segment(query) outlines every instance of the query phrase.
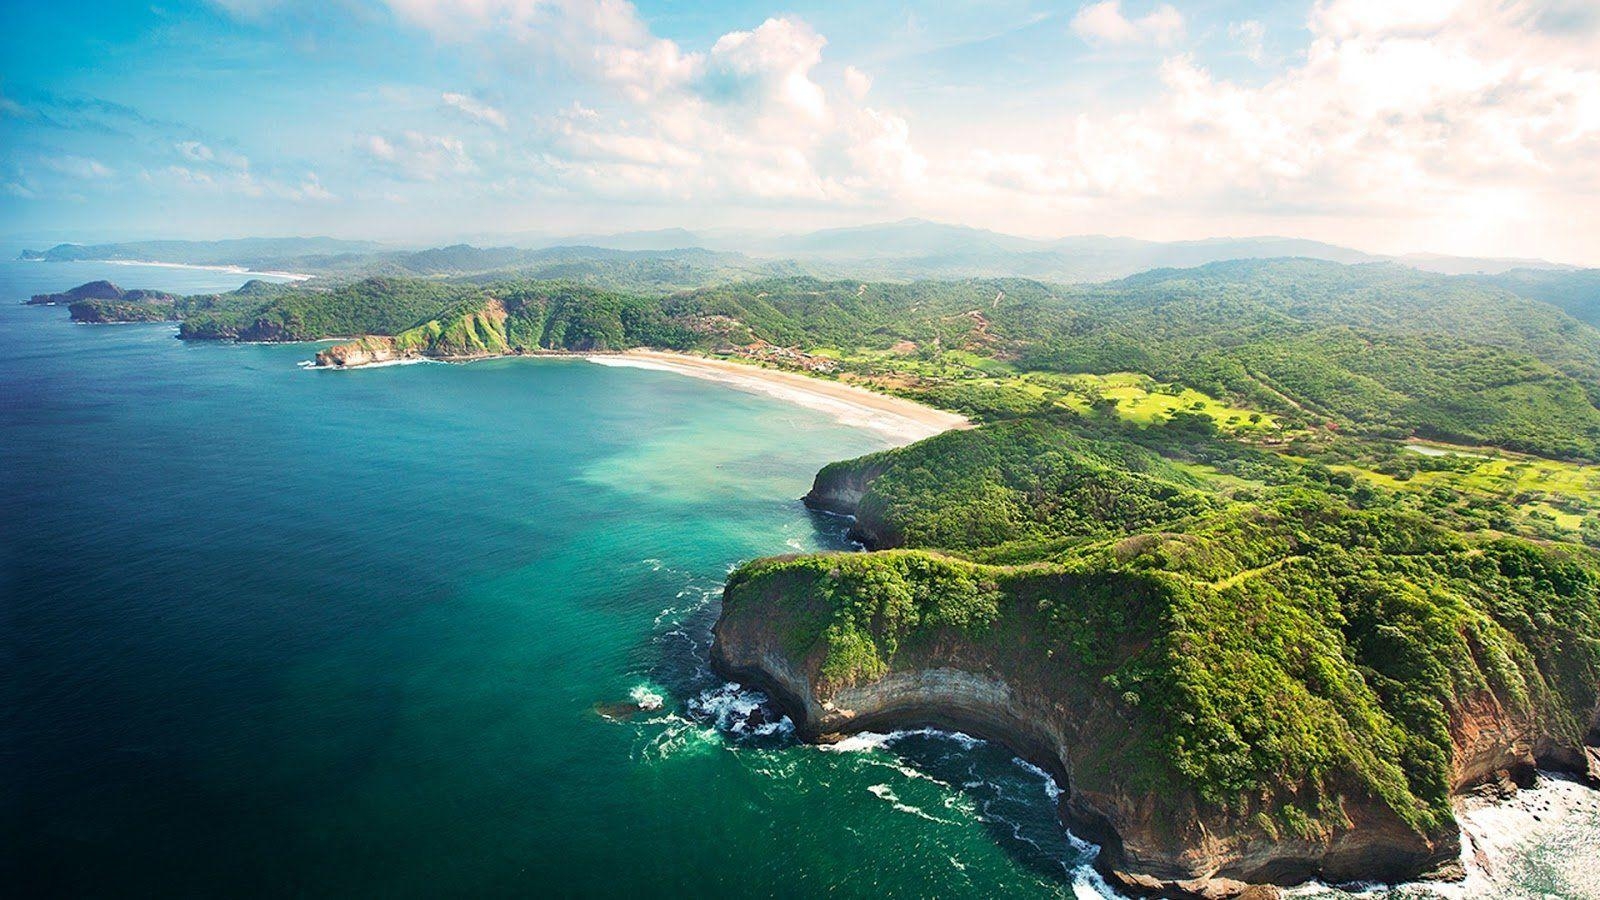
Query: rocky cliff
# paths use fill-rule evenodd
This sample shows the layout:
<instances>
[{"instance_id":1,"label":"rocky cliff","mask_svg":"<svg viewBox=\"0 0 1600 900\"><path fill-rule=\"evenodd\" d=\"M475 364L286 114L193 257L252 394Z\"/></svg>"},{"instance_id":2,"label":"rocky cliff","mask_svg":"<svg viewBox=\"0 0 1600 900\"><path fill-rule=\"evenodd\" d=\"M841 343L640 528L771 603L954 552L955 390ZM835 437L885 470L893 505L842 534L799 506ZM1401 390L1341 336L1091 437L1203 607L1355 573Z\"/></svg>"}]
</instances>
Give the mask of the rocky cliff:
<instances>
[{"instance_id":1,"label":"rocky cliff","mask_svg":"<svg viewBox=\"0 0 1600 900\"><path fill-rule=\"evenodd\" d=\"M314 362L319 367L344 368L398 361L420 357L418 353L400 351L393 337L369 336L351 342L335 345L317 353Z\"/></svg>"},{"instance_id":2,"label":"rocky cliff","mask_svg":"<svg viewBox=\"0 0 1600 900\"><path fill-rule=\"evenodd\" d=\"M1409 879L1434 870L1448 875L1461 849L1449 798L1489 783L1506 790L1531 778L1536 766L1579 772L1600 783L1600 709L1594 676L1596 581L1568 570L1564 555L1518 546L1466 549L1441 536L1437 548L1414 537L1410 553L1437 556L1441 572L1484 565L1461 582L1408 572L1416 557L1398 558L1387 576L1377 550L1369 574L1338 576L1311 551L1308 529L1349 525L1294 522L1299 553L1264 568L1206 583L1129 558L1144 538L1117 540L1105 552L1018 565L984 565L926 550L904 549L907 496L875 484L899 465L903 450L825 468L805 501L815 508L857 516L857 537L879 552L774 558L751 563L732 574L715 632L713 663L722 674L763 688L786 708L804 739L826 741L857 731L933 726L958 729L999 741L1052 772L1063 789L1060 812L1074 831L1103 845L1099 867L1131 891L1178 897L1245 897L1259 885ZM1560 597L1568 620L1517 632L1523 612L1517 590ZM1372 595L1409 595L1408 576L1435 593L1427 602L1372 611ZM1475 607L1477 587L1511 626ZM1191 536L1186 553L1216 554ZM1394 637L1427 634L1412 644Z\"/></svg>"},{"instance_id":3,"label":"rocky cliff","mask_svg":"<svg viewBox=\"0 0 1600 900\"><path fill-rule=\"evenodd\" d=\"M102 280L86 283L63 292L33 295L27 302L32 305L65 305L76 301L97 299L114 300L121 299L125 291L113 283Z\"/></svg>"}]
</instances>

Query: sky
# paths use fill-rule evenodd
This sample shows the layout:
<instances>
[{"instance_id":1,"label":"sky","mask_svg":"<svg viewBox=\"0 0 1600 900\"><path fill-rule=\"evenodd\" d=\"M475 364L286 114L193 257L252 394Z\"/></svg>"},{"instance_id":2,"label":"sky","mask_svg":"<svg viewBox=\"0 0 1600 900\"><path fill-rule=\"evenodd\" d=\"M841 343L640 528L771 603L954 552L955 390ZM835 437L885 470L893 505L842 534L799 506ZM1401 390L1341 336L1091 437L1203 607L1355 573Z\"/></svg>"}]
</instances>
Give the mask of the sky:
<instances>
[{"instance_id":1,"label":"sky","mask_svg":"<svg viewBox=\"0 0 1600 900\"><path fill-rule=\"evenodd\" d=\"M166 0L148 3L6 2L0 17L0 235L70 240L318 234L421 243L678 227L781 232L918 217L1040 237L1109 233L1158 240L1270 234L1319 239L1372 251L1533 257L1600 266L1600 0L1253 0L1042 2L1015 0L728 2L724 0Z\"/></svg>"}]
</instances>

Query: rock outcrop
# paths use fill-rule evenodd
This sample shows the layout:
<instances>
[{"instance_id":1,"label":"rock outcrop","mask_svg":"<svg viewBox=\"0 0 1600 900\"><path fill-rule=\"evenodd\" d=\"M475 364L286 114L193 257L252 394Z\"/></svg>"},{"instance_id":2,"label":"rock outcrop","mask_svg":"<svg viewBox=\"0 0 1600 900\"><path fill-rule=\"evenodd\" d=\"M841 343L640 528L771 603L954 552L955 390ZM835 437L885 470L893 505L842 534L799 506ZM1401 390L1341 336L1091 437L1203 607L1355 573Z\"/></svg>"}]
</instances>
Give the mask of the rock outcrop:
<instances>
[{"instance_id":1,"label":"rock outcrop","mask_svg":"<svg viewBox=\"0 0 1600 900\"><path fill-rule=\"evenodd\" d=\"M415 357L415 353L409 356L398 349L394 337L370 336L351 342L335 345L318 352L315 356L315 365L319 367L350 368L378 363L393 362Z\"/></svg>"},{"instance_id":2,"label":"rock outcrop","mask_svg":"<svg viewBox=\"0 0 1600 900\"><path fill-rule=\"evenodd\" d=\"M125 290L110 281L101 280L83 284L63 292L34 295L26 302L30 305L68 305L72 321L84 323L142 322L171 320L177 318L176 306L177 296L169 293L141 289Z\"/></svg>"},{"instance_id":3,"label":"rock outcrop","mask_svg":"<svg viewBox=\"0 0 1600 900\"><path fill-rule=\"evenodd\" d=\"M27 302L31 305L64 305L81 300L103 299L108 300L120 299L124 293L120 287L108 281L101 280L87 283L63 292L33 295Z\"/></svg>"}]
</instances>

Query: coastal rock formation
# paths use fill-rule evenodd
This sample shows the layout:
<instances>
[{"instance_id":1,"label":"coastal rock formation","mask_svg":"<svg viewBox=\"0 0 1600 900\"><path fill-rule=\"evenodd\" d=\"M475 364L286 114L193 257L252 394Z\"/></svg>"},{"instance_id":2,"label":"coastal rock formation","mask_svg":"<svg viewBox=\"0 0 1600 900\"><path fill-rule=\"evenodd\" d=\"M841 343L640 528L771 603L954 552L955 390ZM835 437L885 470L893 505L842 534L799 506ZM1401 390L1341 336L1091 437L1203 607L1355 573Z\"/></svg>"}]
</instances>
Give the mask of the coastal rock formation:
<instances>
[{"instance_id":1,"label":"coastal rock formation","mask_svg":"<svg viewBox=\"0 0 1600 900\"><path fill-rule=\"evenodd\" d=\"M394 337L370 336L351 342L339 344L318 352L315 356L315 365L319 367L343 368L398 361L409 358L398 349Z\"/></svg>"},{"instance_id":2,"label":"coastal rock formation","mask_svg":"<svg viewBox=\"0 0 1600 900\"><path fill-rule=\"evenodd\" d=\"M108 281L101 280L87 283L63 292L34 295L26 302L31 305L65 305L76 301L97 299L114 300L121 299L124 293L120 287Z\"/></svg>"},{"instance_id":3,"label":"coastal rock formation","mask_svg":"<svg viewBox=\"0 0 1600 900\"><path fill-rule=\"evenodd\" d=\"M63 292L34 295L26 302L30 305L66 305L89 301L116 301L124 304L171 303L178 299L175 295L163 292L139 289L126 291L110 281L101 280L83 284Z\"/></svg>"},{"instance_id":4,"label":"coastal rock formation","mask_svg":"<svg viewBox=\"0 0 1600 900\"><path fill-rule=\"evenodd\" d=\"M992 426L824 468L805 501L814 508L858 516L854 534L877 552L778 557L746 564L729 578L711 656L718 672L769 692L809 741L830 741L848 733L935 726L997 740L1052 773L1062 788L1060 814L1075 832L1102 845L1098 867L1131 892L1180 897L1239 897L1305 881L1398 881L1451 872L1461 848L1451 798L1489 783L1512 791L1539 767L1578 772L1600 783L1600 713L1593 648L1600 645L1600 578L1565 552L1506 542L1468 547L1411 519L1403 557L1388 558L1397 538L1352 537L1350 513L1294 507L1293 518L1265 508L1222 523L1249 536L1238 544L1264 553L1283 540L1294 553L1202 581L1184 569L1199 559L1216 568L1227 544L1189 518L1190 535L1155 533L1084 542L1071 554L1013 565L975 562L917 545L966 534L980 507L961 507L963 476L941 461L978 459L994 477ZM1148 480L1157 463L1126 456L1136 472L1078 466L1059 494L1034 493L1042 505L1099 503L1097 517L1115 516L1124 498L1161 499L1172 509L1197 509L1180 494L1162 495ZM991 486L978 492L986 509L1016 502ZM1042 452L1033 447L1021 455L1037 483ZM912 490L919 478L936 487L932 501ZM1358 527L1387 535L1374 520Z\"/></svg>"},{"instance_id":5,"label":"coastal rock formation","mask_svg":"<svg viewBox=\"0 0 1600 900\"><path fill-rule=\"evenodd\" d=\"M467 360L544 351L581 351L622 349L629 345L620 319L595 321L588 303L593 299L587 294L566 295L558 292L498 297L480 297L447 310L445 314L404 330L393 336L369 336L330 348L316 355L316 366L347 368L406 359Z\"/></svg>"},{"instance_id":6,"label":"coastal rock formation","mask_svg":"<svg viewBox=\"0 0 1600 900\"><path fill-rule=\"evenodd\" d=\"M1167 896L1238 897L1252 883L1294 884L1316 876L1329 881L1402 880L1454 859L1460 850L1453 823L1418 831L1377 798L1357 788L1337 797L1343 827L1296 836L1264 828L1254 820L1295 797L1299 786L1287 785L1275 796L1242 799L1242 809L1226 810L1202 801L1190 791L1155 791L1129 780L1118 761L1151 752L1128 722L1126 704L1105 686L1052 671L1048 653L1036 636L1043 630L1020 604L1004 604L988 638L973 641L954 628L944 628L911 646L902 644L891 669L874 678L845 681L827 674L827 649L815 642L799 654L796 636L819 611L806 602L812 595L780 573L742 571L728 586L725 615L716 624L712 661L721 674L767 690L791 716L802 739L830 742L850 733L928 727L958 730L997 741L1050 772L1063 788L1060 814L1077 833L1102 845L1101 869L1130 890Z\"/></svg>"},{"instance_id":7,"label":"coastal rock formation","mask_svg":"<svg viewBox=\"0 0 1600 900\"><path fill-rule=\"evenodd\" d=\"M140 289L124 290L110 281L101 280L83 284L63 292L34 295L26 302L30 305L68 305L71 319L77 322L90 323L139 322L171 320L177 318L176 307L177 296L169 293Z\"/></svg>"}]
</instances>

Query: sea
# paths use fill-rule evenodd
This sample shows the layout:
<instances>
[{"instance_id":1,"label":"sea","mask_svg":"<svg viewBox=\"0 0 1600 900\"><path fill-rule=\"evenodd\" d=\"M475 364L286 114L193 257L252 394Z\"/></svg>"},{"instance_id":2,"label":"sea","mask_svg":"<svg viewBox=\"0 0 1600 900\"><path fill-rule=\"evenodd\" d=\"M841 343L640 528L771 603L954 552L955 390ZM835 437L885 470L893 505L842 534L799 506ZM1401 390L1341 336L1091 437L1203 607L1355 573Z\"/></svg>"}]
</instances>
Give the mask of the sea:
<instances>
[{"instance_id":1,"label":"sea","mask_svg":"<svg viewBox=\"0 0 1600 900\"><path fill-rule=\"evenodd\" d=\"M327 372L304 367L317 346L183 343L171 324L73 326L64 308L21 306L27 296L95 280L186 293L230 290L254 274L164 266L9 261L20 247L0 252L0 468L0 892L8 896L320 896L1115 897L1089 865L1097 850L1059 825L1051 779L997 745L936 731L860 736L828 749L801 744L756 694L718 680L707 668L709 635L728 570L763 554L847 548L844 520L807 511L799 501L820 465L885 447L887 438L804 407L673 372L596 365L580 359L510 359ZM1499 828L1510 843L1488 888L1448 887L1446 896L1600 897L1600 805L1585 788L1554 782L1571 797ZM1436 896L1437 888L1299 888L1303 896ZM1594 853L1596 877L1587 883L1572 854Z\"/></svg>"}]
</instances>

